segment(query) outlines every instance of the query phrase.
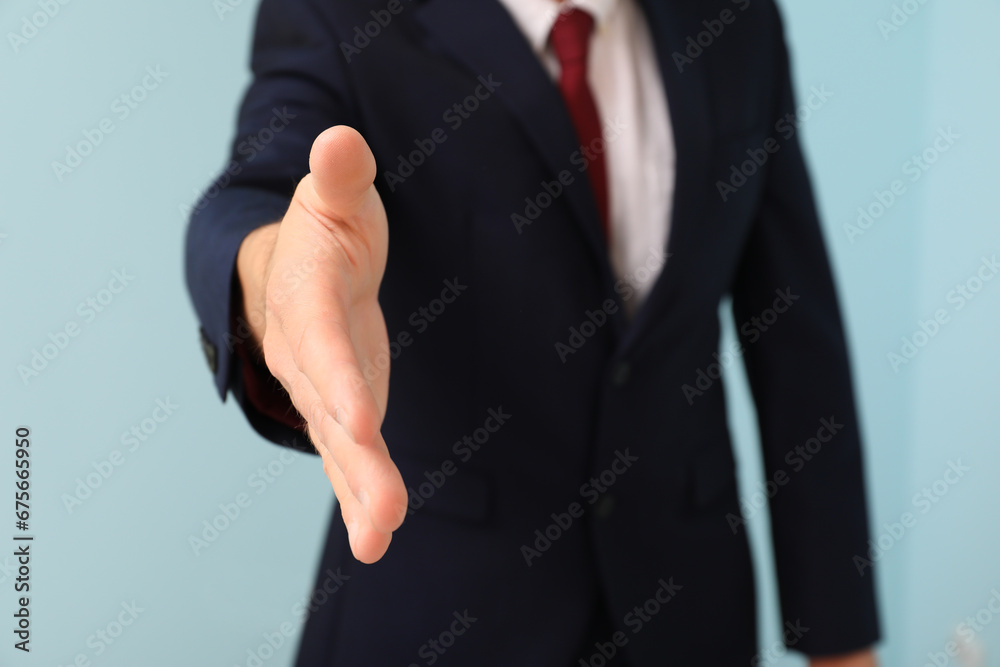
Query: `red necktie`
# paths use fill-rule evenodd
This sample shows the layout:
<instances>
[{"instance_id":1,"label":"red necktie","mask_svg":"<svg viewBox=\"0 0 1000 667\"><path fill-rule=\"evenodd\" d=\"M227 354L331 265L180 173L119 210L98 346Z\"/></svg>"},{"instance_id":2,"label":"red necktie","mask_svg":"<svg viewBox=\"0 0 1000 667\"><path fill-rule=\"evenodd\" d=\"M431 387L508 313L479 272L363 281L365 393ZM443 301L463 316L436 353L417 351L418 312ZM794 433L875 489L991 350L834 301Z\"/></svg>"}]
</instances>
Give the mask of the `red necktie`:
<instances>
[{"instance_id":1,"label":"red necktie","mask_svg":"<svg viewBox=\"0 0 1000 667\"><path fill-rule=\"evenodd\" d=\"M599 212L606 240L609 238L609 203L608 182L605 159L606 144L602 136L601 123L594 97L587 79L587 62L590 36L594 26L594 19L588 12L575 8L560 12L550 34L550 42L561 67L559 87L573 122L579 142L589 160L587 171Z\"/></svg>"}]
</instances>

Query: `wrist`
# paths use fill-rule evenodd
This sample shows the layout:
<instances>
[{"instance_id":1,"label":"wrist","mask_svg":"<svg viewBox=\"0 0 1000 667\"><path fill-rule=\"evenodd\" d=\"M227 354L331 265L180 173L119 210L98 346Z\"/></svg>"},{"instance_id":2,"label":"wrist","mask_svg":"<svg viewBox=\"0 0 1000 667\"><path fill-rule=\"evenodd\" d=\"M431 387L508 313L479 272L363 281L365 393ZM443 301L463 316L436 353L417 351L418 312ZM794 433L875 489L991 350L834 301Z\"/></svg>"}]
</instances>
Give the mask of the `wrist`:
<instances>
[{"instance_id":1,"label":"wrist","mask_svg":"<svg viewBox=\"0 0 1000 667\"><path fill-rule=\"evenodd\" d=\"M236 261L236 269L241 295L239 302L243 316L246 321L256 345L260 346L265 333L266 289L270 267L270 262L275 246L280 223L276 222L259 227L250 232L244 239L239 248Z\"/></svg>"}]
</instances>

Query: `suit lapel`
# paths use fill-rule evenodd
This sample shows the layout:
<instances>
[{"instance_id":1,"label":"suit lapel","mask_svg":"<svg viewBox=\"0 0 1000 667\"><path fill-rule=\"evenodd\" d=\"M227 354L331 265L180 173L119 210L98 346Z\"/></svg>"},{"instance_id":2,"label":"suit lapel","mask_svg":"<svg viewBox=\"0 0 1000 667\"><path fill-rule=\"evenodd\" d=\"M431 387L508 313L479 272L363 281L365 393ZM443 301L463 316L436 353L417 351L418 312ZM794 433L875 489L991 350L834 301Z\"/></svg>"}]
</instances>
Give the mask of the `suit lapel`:
<instances>
[{"instance_id":1,"label":"suit lapel","mask_svg":"<svg viewBox=\"0 0 1000 667\"><path fill-rule=\"evenodd\" d=\"M505 8L496 0L427 0L415 11L415 17L435 44L475 76L492 74L502 85L496 89L496 95L518 121L540 157L553 175L571 167L570 157L579 147L571 120L558 90ZM587 188L569 188L567 198L575 219L605 280L612 278L607 249L596 205Z\"/></svg>"},{"instance_id":2,"label":"suit lapel","mask_svg":"<svg viewBox=\"0 0 1000 667\"><path fill-rule=\"evenodd\" d=\"M668 102L676 152L675 183L667 248L668 258L664 268L634 319L621 343L619 353L626 354L640 341L643 334L662 312L676 302L682 288L683 275L691 275L687 267L700 260L689 252L691 237L704 214L705 197L711 185L710 158L712 147L711 103L709 93L707 61L686 65L681 73L671 55L676 52L683 52L688 35L697 34L702 28L699 22L704 17L698 11L699 2L687 1L639 0L640 7L644 11L655 46L658 63Z\"/></svg>"},{"instance_id":3,"label":"suit lapel","mask_svg":"<svg viewBox=\"0 0 1000 667\"><path fill-rule=\"evenodd\" d=\"M701 30L697 1L637 0L647 18L667 96L676 150L676 177L666 264L631 325L626 327L621 315L611 319L621 342L618 350L624 355L641 340L641 336L663 310L676 301L687 265L698 260L685 251L694 227L703 216L704 200L710 183L711 109L708 88L707 62L696 62L679 72L671 54L683 51L686 37ZM553 176L568 167L570 155L579 147L571 121L557 89L511 17L497 0L426 0L415 9L415 18L435 45L465 67L474 76L493 74L503 84L495 93L518 121ZM613 276L596 206L587 189L573 187L566 196L606 284L613 285L617 278Z\"/></svg>"}]
</instances>

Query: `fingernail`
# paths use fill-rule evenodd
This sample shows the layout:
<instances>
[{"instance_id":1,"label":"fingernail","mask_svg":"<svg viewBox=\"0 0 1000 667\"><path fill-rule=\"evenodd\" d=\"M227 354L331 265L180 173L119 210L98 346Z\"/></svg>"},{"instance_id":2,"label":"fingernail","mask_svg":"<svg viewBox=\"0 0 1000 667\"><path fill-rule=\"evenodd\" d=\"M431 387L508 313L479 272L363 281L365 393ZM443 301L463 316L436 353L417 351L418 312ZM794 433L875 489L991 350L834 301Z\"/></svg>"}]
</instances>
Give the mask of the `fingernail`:
<instances>
[{"instance_id":1,"label":"fingernail","mask_svg":"<svg viewBox=\"0 0 1000 667\"><path fill-rule=\"evenodd\" d=\"M370 509L369 505L370 501L369 496L366 490L362 489L358 493L356 497L359 502L366 510Z\"/></svg>"},{"instance_id":2,"label":"fingernail","mask_svg":"<svg viewBox=\"0 0 1000 667\"><path fill-rule=\"evenodd\" d=\"M350 439L356 442L356 440L353 434L347 424L347 417L346 413L342 408L338 406L335 411L335 418Z\"/></svg>"}]
</instances>

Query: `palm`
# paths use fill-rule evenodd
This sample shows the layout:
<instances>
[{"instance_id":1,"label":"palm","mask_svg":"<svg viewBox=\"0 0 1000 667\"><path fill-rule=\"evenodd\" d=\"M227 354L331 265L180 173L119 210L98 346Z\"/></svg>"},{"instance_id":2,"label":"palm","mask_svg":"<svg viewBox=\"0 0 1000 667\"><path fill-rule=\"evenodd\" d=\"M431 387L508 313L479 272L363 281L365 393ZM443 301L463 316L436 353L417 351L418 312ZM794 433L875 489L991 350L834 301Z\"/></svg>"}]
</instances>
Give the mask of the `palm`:
<instances>
[{"instance_id":1,"label":"palm","mask_svg":"<svg viewBox=\"0 0 1000 667\"><path fill-rule=\"evenodd\" d=\"M263 340L265 360L309 425L307 430L323 459L324 468L334 488L358 558L370 562L379 559L406 513L406 490L379 431L387 403L390 359L386 326L377 296L385 267L388 245L388 228L384 207L372 183L375 172L374 158L361 136L349 128L340 127L325 131L315 142L310 160L311 172L299 185L280 228L269 265L266 292L266 325Z\"/></svg>"}]
</instances>

